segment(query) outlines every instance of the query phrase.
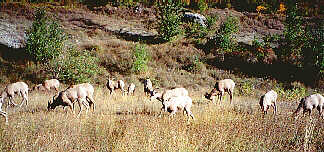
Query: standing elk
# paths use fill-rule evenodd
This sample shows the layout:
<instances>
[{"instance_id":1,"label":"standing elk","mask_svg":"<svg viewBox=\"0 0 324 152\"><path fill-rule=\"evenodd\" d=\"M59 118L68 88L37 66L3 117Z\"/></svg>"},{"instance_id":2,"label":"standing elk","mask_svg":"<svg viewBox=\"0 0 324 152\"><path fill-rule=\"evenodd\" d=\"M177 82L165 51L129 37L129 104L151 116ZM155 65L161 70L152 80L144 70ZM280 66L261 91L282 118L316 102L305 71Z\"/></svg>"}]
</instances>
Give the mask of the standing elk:
<instances>
[{"instance_id":1,"label":"standing elk","mask_svg":"<svg viewBox=\"0 0 324 152\"><path fill-rule=\"evenodd\" d=\"M189 94L187 90L188 89L182 88L174 88L169 90L168 90L160 92L159 92L155 90L151 91L151 96L150 100L157 99L161 101L162 102L167 100L172 97L177 96L188 96Z\"/></svg>"},{"instance_id":2,"label":"standing elk","mask_svg":"<svg viewBox=\"0 0 324 152\"><path fill-rule=\"evenodd\" d=\"M60 84L59 80L55 79L49 79L51 80L46 80L41 84L37 84L39 85L34 86L32 90L49 91L52 89L57 90L55 91L59 91L59 88Z\"/></svg>"},{"instance_id":3,"label":"standing elk","mask_svg":"<svg viewBox=\"0 0 324 152\"><path fill-rule=\"evenodd\" d=\"M233 80L231 79L225 79L217 82L216 83L214 87L209 94L207 93L206 92L205 97L213 102L215 96L218 96L218 100L219 99L221 103L222 102L222 98L226 91L230 96L230 103L232 103L234 90L235 84Z\"/></svg>"},{"instance_id":4,"label":"standing elk","mask_svg":"<svg viewBox=\"0 0 324 152\"><path fill-rule=\"evenodd\" d=\"M119 80L116 82L110 79L108 79L108 81L106 85L109 90L110 90L110 94L114 93L114 90L117 89L121 89L122 93L123 96L125 93L124 86L125 88L125 83L121 80Z\"/></svg>"},{"instance_id":5,"label":"standing elk","mask_svg":"<svg viewBox=\"0 0 324 152\"><path fill-rule=\"evenodd\" d=\"M293 114L297 120L298 116L298 112L299 114L303 109L303 114L304 116L306 112L309 112L309 116L311 117L312 110L315 108L319 111L319 115L324 119L323 108L324 110L324 97L322 95L318 94L315 94L308 96L301 99L300 101L297 109Z\"/></svg>"},{"instance_id":6,"label":"standing elk","mask_svg":"<svg viewBox=\"0 0 324 152\"><path fill-rule=\"evenodd\" d=\"M135 87L136 87L134 83L131 83L128 87L128 92L127 90L128 94L129 95L133 95L134 97Z\"/></svg>"},{"instance_id":7,"label":"standing elk","mask_svg":"<svg viewBox=\"0 0 324 152\"><path fill-rule=\"evenodd\" d=\"M17 105L13 100L15 94L18 94L23 97L22 104L21 102L20 108L23 104L25 100L26 104L27 107L28 103L28 85L24 82L15 82L17 83L12 83L6 86L6 88L2 92L0 97L0 101L2 104L5 98L9 98L8 105L12 104L12 105L16 106Z\"/></svg>"},{"instance_id":8,"label":"standing elk","mask_svg":"<svg viewBox=\"0 0 324 152\"><path fill-rule=\"evenodd\" d=\"M153 88L152 83L150 79L145 79L144 82L144 92L146 96L148 95L152 95L151 94L153 90Z\"/></svg>"},{"instance_id":9,"label":"standing elk","mask_svg":"<svg viewBox=\"0 0 324 152\"><path fill-rule=\"evenodd\" d=\"M268 92L262 96L261 96L259 104L260 104L261 109L264 113L264 115L267 114L268 108L269 110L270 106L272 106L274 110L274 114L276 114L277 110L276 102L278 94L277 96L277 93L273 90L272 90Z\"/></svg>"}]
</instances>

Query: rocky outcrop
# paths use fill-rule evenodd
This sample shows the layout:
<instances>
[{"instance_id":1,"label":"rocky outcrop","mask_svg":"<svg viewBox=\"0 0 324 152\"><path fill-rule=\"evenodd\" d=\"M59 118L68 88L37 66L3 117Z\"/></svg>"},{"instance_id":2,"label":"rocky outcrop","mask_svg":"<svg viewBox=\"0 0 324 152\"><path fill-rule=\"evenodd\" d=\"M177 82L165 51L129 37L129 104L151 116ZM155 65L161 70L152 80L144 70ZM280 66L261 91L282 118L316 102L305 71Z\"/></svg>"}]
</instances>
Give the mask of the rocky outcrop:
<instances>
[{"instance_id":1,"label":"rocky outcrop","mask_svg":"<svg viewBox=\"0 0 324 152\"><path fill-rule=\"evenodd\" d=\"M0 18L0 44L2 44L11 48L20 48L24 47L26 39L26 36L23 30L17 30L17 26L14 24L12 24L4 20L1 20Z\"/></svg>"},{"instance_id":2,"label":"rocky outcrop","mask_svg":"<svg viewBox=\"0 0 324 152\"><path fill-rule=\"evenodd\" d=\"M206 27L206 23L207 21L205 17L205 16L202 15L197 13L185 12L183 15L183 20L197 23L204 27Z\"/></svg>"}]
</instances>

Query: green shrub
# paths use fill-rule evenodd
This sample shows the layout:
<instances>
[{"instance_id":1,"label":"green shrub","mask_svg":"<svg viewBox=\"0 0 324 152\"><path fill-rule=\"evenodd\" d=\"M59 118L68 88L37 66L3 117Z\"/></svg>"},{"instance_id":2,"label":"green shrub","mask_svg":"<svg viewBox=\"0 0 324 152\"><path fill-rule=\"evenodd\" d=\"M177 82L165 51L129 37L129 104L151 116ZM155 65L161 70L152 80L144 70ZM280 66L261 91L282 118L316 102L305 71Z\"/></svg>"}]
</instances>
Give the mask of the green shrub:
<instances>
[{"instance_id":1,"label":"green shrub","mask_svg":"<svg viewBox=\"0 0 324 152\"><path fill-rule=\"evenodd\" d=\"M192 59L190 60L192 60L190 64L189 65L185 67L185 70L195 73L199 73L203 70L204 66L203 62L201 62L201 59L200 61L199 56L195 55L194 55Z\"/></svg>"},{"instance_id":2,"label":"green shrub","mask_svg":"<svg viewBox=\"0 0 324 152\"><path fill-rule=\"evenodd\" d=\"M88 82L95 78L96 78L96 76L102 72L102 70L98 65L98 58L90 53L89 51L81 51L75 49L75 48L71 48L66 52L60 56L52 60L45 65L46 69L51 77L55 77L67 83L74 83L72 82L79 83Z\"/></svg>"},{"instance_id":3,"label":"green shrub","mask_svg":"<svg viewBox=\"0 0 324 152\"><path fill-rule=\"evenodd\" d=\"M38 9L35 16L35 20L32 25L32 26L27 32L27 37L26 51L30 58L34 61L38 62L45 63L54 58L58 56L63 48L64 48L64 42L67 38L62 29L58 23L49 19L48 18L44 9Z\"/></svg>"},{"instance_id":4,"label":"green shrub","mask_svg":"<svg viewBox=\"0 0 324 152\"><path fill-rule=\"evenodd\" d=\"M206 1L205 3L205 0L199 0L197 1L191 1L189 7L193 9L198 10L201 12L203 12L207 10L208 9L208 5Z\"/></svg>"},{"instance_id":5,"label":"green shrub","mask_svg":"<svg viewBox=\"0 0 324 152\"><path fill-rule=\"evenodd\" d=\"M324 69L324 28L323 26L319 29L306 28L308 29L306 30L307 36L307 41L305 45L303 47L303 53L302 51L303 57L303 64L304 68L309 68L313 67L322 77L323 79Z\"/></svg>"},{"instance_id":6,"label":"green shrub","mask_svg":"<svg viewBox=\"0 0 324 152\"><path fill-rule=\"evenodd\" d=\"M145 45L139 44L137 44L133 52L133 60L132 69L131 71L135 73L139 73L146 72L148 68L148 65L147 65L150 59L150 56L147 50L146 49Z\"/></svg>"},{"instance_id":7,"label":"green shrub","mask_svg":"<svg viewBox=\"0 0 324 152\"><path fill-rule=\"evenodd\" d=\"M195 23L188 23L186 26L185 31L186 37L199 38L204 38L208 33L208 29L206 27L199 25L201 24Z\"/></svg>"},{"instance_id":8,"label":"green shrub","mask_svg":"<svg viewBox=\"0 0 324 152\"><path fill-rule=\"evenodd\" d=\"M198 39L206 38L206 36L213 32L214 32L213 26L217 20L218 18L218 16L207 16L206 18L207 22L207 26L205 27L198 23L194 23L190 22L183 27L185 27L185 31L186 37Z\"/></svg>"},{"instance_id":9,"label":"green shrub","mask_svg":"<svg viewBox=\"0 0 324 152\"><path fill-rule=\"evenodd\" d=\"M165 41L170 41L176 36L182 32L180 25L181 25L181 19L180 10L182 7L179 2L174 2L170 0L169 1L167 4L163 5L159 5L159 25L158 32L161 39Z\"/></svg>"},{"instance_id":10,"label":"green shrub","mask_svg":"<svg viewBox=\"0 0 324 152\"><path fill-rule=\"evenodd\" d=\"M298 13L297 3L293 0L289 0L285 2L285 3L287 7L287 13L285 23L285 28L283 34L283 38L280 43L282 49L278 52L279 57L283 60L285 61L292 62L300 66L301 66L300 62L302 58L301 56L302 54L302 47L307 40L306 40L304 27L302 26L303 22L302 18ZM290 59L295 59L293 60Z\"/></svg>"},{"instance_id":11,"label":"green shrub","mask_svg":"<svg viewBox=\"0 0 324 152\"><path fill-rule=\"evenodd\" d=\"M232 16L228 16L226 19L226 21L221 25L219 30L214 34L216 34L214 38L210 40L209 41L207 44L208 46L211 42L213 46L214 44L216 48L220 48L222 52L232 52L233 50L237 45L235 41L234 40L233 33L234 35L237 31L238 33L239 25L238 27L239 22L240 21L236 18Z\"/></svg>"},{"instance_id":12,"label":"green shrub","mask_svg":"<svg viewBox=\"0 0 324 152\"><path fill-rule=\"evenodd\" d=\"M51 77L60 79L61 81L70 83L74 82L78 83L85 82L89 82L91 78L95 78L95 76L101 72L101 71L97 63L98 62L98 58L92 55L87 51L80 51L75 49L73 45L65 45L67 37L63 30L58 23L51 20L46 16L46 12L42 9L36 11L35 20L31 28L27 33L28 37L26 49L27 52L31 58L33 60L41 66L46 71L47 77Z\"/></svg>"}]
</instances>

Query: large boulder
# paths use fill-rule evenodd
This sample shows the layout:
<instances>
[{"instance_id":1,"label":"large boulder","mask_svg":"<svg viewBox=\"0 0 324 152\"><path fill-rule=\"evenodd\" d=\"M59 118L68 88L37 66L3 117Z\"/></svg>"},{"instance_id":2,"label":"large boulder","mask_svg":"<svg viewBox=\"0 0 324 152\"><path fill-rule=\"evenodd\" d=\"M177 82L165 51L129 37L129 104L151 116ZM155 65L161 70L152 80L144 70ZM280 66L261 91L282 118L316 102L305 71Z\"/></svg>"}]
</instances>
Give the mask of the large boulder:
<instances>
[{"instance_id":1,"label":"large boulder","mask_svg":"<svg viewBox=\"0 0 324 152\"><path fill-rule=\"evenodd\" d=\"M202 26L206 27L206 21L207 23L206 17L202 15L197 13L185 12L183 15L183 19L186 21L194 22L200 24Z\"/></svg>"},{"instance_id":2,"label":"large boulder","mask_svg":"<svg viewBox=\"0 0 324 152\"><path fill-rule=\"evenodd\" d=\"M26 39L26 36L23 30L16 30L18 29L16 25L15 24L11 24L6 21L0 19L0 44L4 45L10 48L20 48L24 47Z\"/></svg>"}]
</instances>

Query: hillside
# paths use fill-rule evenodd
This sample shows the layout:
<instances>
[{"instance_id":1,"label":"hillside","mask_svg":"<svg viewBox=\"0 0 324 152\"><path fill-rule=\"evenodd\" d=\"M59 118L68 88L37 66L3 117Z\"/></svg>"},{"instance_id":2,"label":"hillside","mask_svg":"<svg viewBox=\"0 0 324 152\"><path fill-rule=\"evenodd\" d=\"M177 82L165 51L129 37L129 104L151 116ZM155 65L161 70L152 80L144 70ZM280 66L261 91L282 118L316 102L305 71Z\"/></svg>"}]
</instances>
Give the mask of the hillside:
<instances>
[{"instance_id":1,"label":"hillside","mask_svg":"<svg viewBox=\"0 0 324 152\"><path fill-rule=\"evenodd\" d=\"M189 88L198 89L202 87L212 87L216 80L230 77L236 80L241 87L245 85L263 90L278 86L276 82L283 83L279 85L289 88L295 88L294 84L301 82L308 86L315 86L315 80L303 74L306 72L290 65L285 65L281 63L276 63L272 64L272 59L271 54L265 54L264 62L270 62L270 64L255 64L254 62L258 60L257 56L247 53L237 56L233 54L223 55L213 53L211 49L207 50L196 43L194 39L179 38L171 43L156 43L158 15L156 8L140 6L140 12L134 8L108 6L104 7L100 7L90 10L84 6L73 8L64 8L54 3L47 6L47 11L55 20L59 21L63 28L70 36L70 41L81 50L96 50L96 54L100 60L100 66L104 68L105 72L96 80L96 83L103 85L108 77L125 79L127 81L134 82L141 86L141 80L146 77L150 77L157 87L164 87L183 86ZM23 69L29 66L25 64L29 60L24 53L24 45L26 40L25 31L31 26L35 9L32 6L10 3L1 7L1 21L0 25L1 33L1 54L2 82L13 82L23 78L30 83L37 83L43 80L47 75L42 75L42 71L33 70L29 71ZM282 33L284 28L282 16L270 15L265 15L259 16L257 13L239 12L232 9L215 9L211 8L203 14L207 16L217 16L217 19L213 26L216 30L229 14L240 19L239 30L236 36L237 41L249 49L254 39L260 39L269 34L278 34ZM143 40L147 43L146 48L149 52L151 59L148 64L149 68L147 72L136 75L130 72L132 57L132 52L138 40ZM198 71L193 71L192 67L199 62L199 67ZM323 86L316 84L317 88Z\"/></svg>"}]
</instances>

